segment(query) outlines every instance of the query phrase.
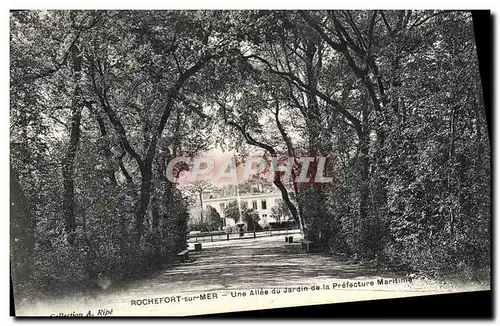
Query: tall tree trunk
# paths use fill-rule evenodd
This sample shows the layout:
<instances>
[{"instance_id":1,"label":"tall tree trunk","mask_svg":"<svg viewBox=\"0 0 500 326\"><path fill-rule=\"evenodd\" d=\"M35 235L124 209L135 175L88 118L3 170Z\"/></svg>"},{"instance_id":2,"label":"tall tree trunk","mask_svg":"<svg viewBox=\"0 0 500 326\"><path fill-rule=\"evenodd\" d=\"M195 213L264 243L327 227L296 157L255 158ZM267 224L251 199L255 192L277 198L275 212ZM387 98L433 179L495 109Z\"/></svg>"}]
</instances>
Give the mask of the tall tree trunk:
<instances>
[{"instance_id":1,"label":"tall tree trunk","mask_svg":"<svg viewBox=\"0 0 500 326\"><path fill-rule=\"evenodd\" d=\"M287 148L287 152L289 157L293 157L295 162L295 150L291 140L286 131L279 118L279 102L276 102L275 119L278 129L282 137L285 142ZM296 172L294 168L292 168L292 183L295 194L297 205L298 210L297 215L298 213L299 226L300 230L304 235L304 229L307 227L304 222L302 218L302 207L300 197L300 193L299 188L296 181L297 177Z\"/></svg>"},{"instance_id":2,"label":"tall tree trunk","mask_svg":"<svg viewBox=\"0 0 500 326\"><path fill-rule=\"evenodd\" d=\"M199 194L200 206L200 221L202 224L203 220L203 192L200 188Z\"/></svg>"},{"instance_id":3,"label":"tall tree trunk","mask_svg":"<svg viewBox=\"0 0 500 326\"><path fill-rule=\"evenodd\" d=\"M127 183L128 183L132 184L133 182L132 176L129 173L124 164L123 159L125 157L126 153L126 151L122 149L123 151L119 157L118 158L118 163L120 170L127 181Z\"/></svg>"},{"instance_id":4,"label":"tall tree trunk","mask_svg":"<svg viewBox=\"0 0 500 326\"><path fill-rule=\"evenodd\" d=\"M316 95L311 92L306 92L307 104L307 121L306 121L308 137L308 156L319 158L323 155L323 149L321 143L321 139L319 132L322 122L319 102ZM312 192L305 192L309 196L301 200L314 201L314 208L309 205L305 205L313 209L311 212L303 212L307 216L312 220L308 225L308 237L321 244L324 240L322 234L324 219L324 215L322 210L324 203L323 189L313 189ZM306 67L307 89L317 89L318 83L318 75L322 67L321 52L319 47L321 43L318 40L310 39L305 43L306 51ZM317 171L312 174L311 178L315 178ZM313 163L317 168L317 159ZM319 57L315 65L315 57Z\"/></svg>"},{"instance_id":5,"label":"tall tree trunk","mask_svg":"<svg viewBox=\"0 0 500 326\"><path fill-rule=\"evenodd\" d=\"M163 197L164 195L163 201L164 203L169 204L171 201L173 195L172 191L173 187L173 185L170 181L166 176L166 168L168 164L172 158L168 149L165 152L164 158L162 161L162 179L164 182Z\"/></svg>"},{"instance_id":6,"label":"tall tree trunk","mask_svg":"<svg viewBox=\"0 0 500 326\"><path fill-rule=\"evenodd\" d=\"M298 211L296 207L291 200L288 191L285 186L280 179L279 173L274 173L273 183L279 190L282 196L283 201L285 202L291 213L294 219L298 223L299 221L299 215ZM226 122L232 126L239 130L242 135L245 139L248 144L259 147L265 150L270 154L272 158L277 159L277 154L275 149L271 146L267 144L260 142L255 139L241 126L231 121Z\"/></svg>"},{"instance_id":7,"label":"tall tree trunk","mask_svg":"<svg viewBox=\"0 0 500 326\"><path fill-rule=\"evenodd\" d=\"M372 223L369 201L370 199L370 159L369 155L370 145L370 132L368 119L369 111L367 105L365 105L362 114L363 124L363 128L358 134L360 150L360 169L361 181L359 190L360 192L360 197L359 214L360 222L359 224L361 237L360 238L361 242L360 247L362 256L369 258L373 258L376 252L378 251L376 247L379 245L375 240L376 227L378 222Z\"/></svg>"},{"instance_id":8,"label":"tall tree trunk","mask_svg":"<svg viewBox=\"0 0 500 326\"><path fill-rule=\"evenodd\" d=\"M70 138L68 148L62 164L63 184L64 191L63 200L63 209L64 213L66 230L68 233L68 243L73 244L75 237L74 231L75 232L77 225L75 215L74 175L74 167L75 159L80 139L80 127L83 107L82 104L80 83L81 77L81 66L82 62L80 51L76 44L73 44L70 50L72 58L72 65L74 76L74 82L75 84L71 107L72 111L70 133Z\"/></svg>"},{"instance_id":9,"label":"tall tree trunk","mask_svg":"<svg viewBox=\"0 0 500 326\"><path fill-rule=\"evenodd\" d=\"M115 170L112 165L112 155L107 137L108 133L104 122L102 118L99 114L99 112L94 112L103 140L102 148L104 156L107 162L105 163L108 165L107 172L110 183L114 186L116 186L117 182L115 174Z\"/></svg>"},{"instance_id":10,"label":"tall tree trunk","mask_svg":"<svg viewBox=\"0 0 500 326\"><path fill-rule=\"evenodd\" d=\"M371 256L371 252L373 248L370 248L369 237L368 233L372 231L369 230L370 226L369 219L369 183L369 147L367 141L366 131L362 134L362 139L360 145L360 171L361 177L360 190L360 199L359 212L360 223L359 223L361 238L362 244L361 242L360 248L366 256Z\"/></svg>"},{"instance_id":11,"label":"tall tree trunk","mask_svg":"<svg viewBox=\"0 0 500 326\"><path fill-rule=\"evenodd\" d=\"M135 225L136 245L139 245L140 239L144 232L144 221L145 215L151 199L152 177L151 168L148 168L149 163L145 163L146 167L141 169L141 180L140 195L137 209L135 215Z\"/></svg>"},{"instance_id":12,"label":"tall tree trunk","mask_svg":"<svg viewBox=\"0 0 500 326\"><path fill-rule=\"evenodd\" d=\"M154 166L153 185L151 203L152 225L153 229L158 229L161 217L161 206L162 197L164 194L161 188L166 186L165 182L166 182L165 172L166 168L165 161L166 157L165 152L165 146L161 146L161 150L159 155L155 160Z\"/></svg>"},{"instance_id":13,"label":"tall tree trunk","mask_svg":"<svg viewBox=\"0 0 500 326\"><path fill-rule=\"evenodd\" d=\"M160 207L159 201L156 195L154 195L151 199L151 204L152 224L152 229L155 230L158 228L160 219Z\"/></svg>"},{"instance_id":14,"label":"tall tree trunk","mask_svg":"<svg viewBox=\"0 0 500 326\"><path fill-rule=\"evenodd\" d=\"M19 180L19 176L16 170L10 166L10 186L11 220L10 224L11 250L11 259L13 271L12 271L14 287L18 289L24 284L28 284L32 273L33 259L33 253L35 241L34 236L35 221L32 215L30 207L30 202L26 197Z\"/></svg>"}]
</instances>

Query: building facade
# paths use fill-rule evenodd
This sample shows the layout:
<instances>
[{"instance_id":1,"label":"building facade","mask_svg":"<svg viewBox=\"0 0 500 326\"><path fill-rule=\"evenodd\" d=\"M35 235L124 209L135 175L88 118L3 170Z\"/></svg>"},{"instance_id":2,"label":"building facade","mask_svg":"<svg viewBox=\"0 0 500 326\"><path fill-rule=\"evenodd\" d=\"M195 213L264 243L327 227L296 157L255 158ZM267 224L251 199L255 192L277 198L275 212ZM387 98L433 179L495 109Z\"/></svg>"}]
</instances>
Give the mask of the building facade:
<instances>
[{"instance_id":1,"label":"building facade","mask_svg":"<svg viewBox=\"0 0 500 326\"><path fill-rule=\"evenodd\" d=\"M276 220L271 217L271 209L279 203L282 198L281 193L274 192L271 193L241 194L239 197L242 205L245 201L249 209L254 209L259 215L260 219L259 223L261 226L265 226L269 224L269 222L276 222ZM205 194L203 201L203 209L207 210L209 206L214 207L220 215L223 221L223 225L226 227L235 225L235 221L230 218L226 218L224 212L225 207L231 202L237 201L237 196L231 196L210 198L210 194Z\"/></svg>"}]
</instances>

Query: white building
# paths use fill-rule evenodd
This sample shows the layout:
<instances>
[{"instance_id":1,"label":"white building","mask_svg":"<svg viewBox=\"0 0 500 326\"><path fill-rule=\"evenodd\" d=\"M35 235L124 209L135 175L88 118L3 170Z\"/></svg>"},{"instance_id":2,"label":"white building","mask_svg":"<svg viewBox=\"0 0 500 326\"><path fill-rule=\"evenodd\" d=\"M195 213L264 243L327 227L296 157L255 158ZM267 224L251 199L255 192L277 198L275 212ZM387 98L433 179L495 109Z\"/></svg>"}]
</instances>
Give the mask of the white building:
<instances>
[{"instance_id":1,"label":"white building","mask_svg":"<svg viewBox=\"0 0 500 326\"><path fill-rule=\"evenodd\" d=\"M242 205L245 201L248 208L253 209L258 212L260 219L259 224L263 226L267 225L270 222L276 222L274 218L271 217L271 209L278 204L278 203L282 198L281 193L277 192L271 193L241 194L239 195ZM205 194L203 201L203 209L206 210L210 206L217 210L223 221L223 226L231 226L235 225L235 221L230 218L226 219L224 213L224 209L230 202L237 201L237 196L233 196L210 198L210 194Z\"/></svg>"}]
</instances>

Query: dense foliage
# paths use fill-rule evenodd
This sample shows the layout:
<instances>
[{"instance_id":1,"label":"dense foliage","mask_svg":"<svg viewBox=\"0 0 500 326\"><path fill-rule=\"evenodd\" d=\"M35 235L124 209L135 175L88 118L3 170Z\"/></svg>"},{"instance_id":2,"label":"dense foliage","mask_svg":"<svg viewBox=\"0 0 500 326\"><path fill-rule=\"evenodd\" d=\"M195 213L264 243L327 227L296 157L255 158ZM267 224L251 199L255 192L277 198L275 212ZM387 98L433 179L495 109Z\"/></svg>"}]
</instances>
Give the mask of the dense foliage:
<instances>
[{"instance_id":1,"label":"dense foliage","mask_svg":"<svg viewBox=\"0 0 500 326\"><path fill-rule=\"evenodd\" d=\"M401 269L478 278L489 276L490 237L490 148L471 18L469 12L423 11L275 11L240 14L247 32L245 47L241 54L242 77L236 97L232 87L226 87L216 101L225 122L237 132L239 140L262 150L271 157L327 157L329 163L324 170L334 179L330 185L318 185L293 182L286 184L278 173L273 183L282 191L284 201L308 238L316 243L319 250L341 253ZM291 194L296 195L297 202L290 200ZM263 22L274 22L273 27Z\"/></svg>"},{"instance_id":2,"label":"dense foliage","mask_svg":"<svg viewBox=\"0 0 500 326\"><path fill-rule=\"evenodd\" d=\"M262 226L259 224L260 218L256 211L248 207L247 202L243 201L239 203L235 200L230 202L225 206L224 211L224 215L226 219L232 219L236 225L241 222L245 224L245 229L249 231L258 230L256 231L262 230Z\"/></svg>"},{"instance_id":3,"label":"dense foliage","mask_svg":"<svg viewBox=\"0 0 500 326\"><path fill-rule=\"evenodd\" d=\"M207 123L194 108L188 108L188 98L197 94L192 90L202 89L202 70L220 60L230 42L223 38L214 37L224 28L220 13L149 11L17 11L11 13L11 178L12 188L11 245L13 281L17 291L28 293L32 290L47 292L92 286L96 277L105 271L114 280L125 279L148 268L171 262L177 253L186 248L188 210L186 201L166 175L166 166L174 157L193 155L206 148L208 138L200 134ZM184 167L176 166L177 177Z\"/></svg>"}]
</instances>

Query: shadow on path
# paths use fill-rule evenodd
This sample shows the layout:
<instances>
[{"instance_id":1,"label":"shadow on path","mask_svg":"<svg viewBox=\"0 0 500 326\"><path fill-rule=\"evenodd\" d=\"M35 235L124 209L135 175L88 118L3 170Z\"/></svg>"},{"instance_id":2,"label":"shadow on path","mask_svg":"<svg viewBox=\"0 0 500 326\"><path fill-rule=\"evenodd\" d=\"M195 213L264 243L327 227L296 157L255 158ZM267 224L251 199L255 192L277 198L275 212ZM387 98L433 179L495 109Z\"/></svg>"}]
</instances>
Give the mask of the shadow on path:
<instances>
[{"instance_id":1,"label":"shadow on path","mask_svg":"<svg viewBox=\"0 0 500 326\"><path fill-rule=\"evenodd\" d=\"M320 279L331 278L339 279L362 278L372 278L380 274L376 268L371 268L358 264L352 264L347 261L323 254L307 254L302 251L296 236L294 243L285 243L283 236L271 237L205 244L201 252L190 251L190 260L173 268L158 272L152 277L137 282L127 289L131 295L142 296L153 295L153 291L157 293L195 292L200 291L236 289L247 289L259 287L268 288L310 284L316 278Z\"/></svg>"}]
</instances>

